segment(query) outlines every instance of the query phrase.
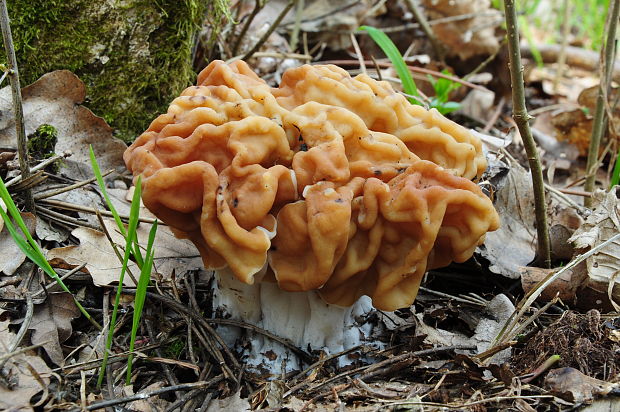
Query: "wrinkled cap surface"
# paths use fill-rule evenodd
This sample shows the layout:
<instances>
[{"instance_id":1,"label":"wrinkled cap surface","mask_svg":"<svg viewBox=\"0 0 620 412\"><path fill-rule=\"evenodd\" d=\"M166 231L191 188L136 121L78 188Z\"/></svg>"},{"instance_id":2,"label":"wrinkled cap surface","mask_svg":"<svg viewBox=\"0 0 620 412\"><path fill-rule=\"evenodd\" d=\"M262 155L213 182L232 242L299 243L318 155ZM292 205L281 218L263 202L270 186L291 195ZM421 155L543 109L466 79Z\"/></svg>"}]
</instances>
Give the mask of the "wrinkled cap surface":
<instances>
[{"instance_id":1,"label":"wrinkled cap surface","mask_svg":"<svg viewBox=\"0 0 620 412\"><path fill-rule=\"evenodd\" d=\"M143 203L181 237L189 238L199 250L206 268L229 267L238 279L246 283L272 279L285 291L305 291L317 289L326 302L350 306L360 295L369 295L378 309L392 310L412 304L425 270L467 260L488 231L496 230L499 220L491 202L471 179L479 178L486 166L479 139L467 130L434 111L411 105L386 82L378 82L362 74L354 78L336 66L305 66L285 71L280 87L272 89L241 60L228 65L216 60L201 72L196 85L185 90L125 152L125 163L135 176L142 175Z\"/></svg>"}]
</instances>

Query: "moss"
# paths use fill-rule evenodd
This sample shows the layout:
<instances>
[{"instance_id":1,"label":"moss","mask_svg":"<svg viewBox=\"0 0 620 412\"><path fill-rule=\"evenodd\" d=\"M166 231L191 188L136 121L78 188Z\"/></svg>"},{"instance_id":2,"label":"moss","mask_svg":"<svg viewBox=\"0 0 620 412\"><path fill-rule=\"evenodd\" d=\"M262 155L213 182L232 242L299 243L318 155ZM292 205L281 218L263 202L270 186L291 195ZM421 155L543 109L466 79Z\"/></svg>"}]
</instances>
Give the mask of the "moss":
<instances>
[{"instance_id":1,"label":"moss","mask_svg":"<svg viewBox=\"0 0 620 412\"><path fill-rule=\"evenodd\" d=\"M54 149L58 139L58 134L57 130L54 126L47 124L41 124L35 131L35 132L28 136L27 147L29 156L37 160L42 160L51 157L55 154ZM55 174L59 169L62 162L60 159L45 169Z\"/></svg>"},{"instance_id":2,"label":"moss","mask_svg":"<svg viewBox=\"0 0 620 412\"><path fill-rule=\"evenodd\" d=\"M170 101L183 89L194 81L195 75L191 68L191 54L194 35L205 15L211 16L210 20L223 22L220 16L228 11L227 0L193 0L175 1L121 0L98 2L87 0L42 0L35 2L28 0L9 0L8 5L20 74L24 85L31 83L47 72L58 69L69 69L76 73L87 85L87 106L113 126L118 136L129 141L146 128L154 117L165 110Z\"/></svg>"}]
</instances>

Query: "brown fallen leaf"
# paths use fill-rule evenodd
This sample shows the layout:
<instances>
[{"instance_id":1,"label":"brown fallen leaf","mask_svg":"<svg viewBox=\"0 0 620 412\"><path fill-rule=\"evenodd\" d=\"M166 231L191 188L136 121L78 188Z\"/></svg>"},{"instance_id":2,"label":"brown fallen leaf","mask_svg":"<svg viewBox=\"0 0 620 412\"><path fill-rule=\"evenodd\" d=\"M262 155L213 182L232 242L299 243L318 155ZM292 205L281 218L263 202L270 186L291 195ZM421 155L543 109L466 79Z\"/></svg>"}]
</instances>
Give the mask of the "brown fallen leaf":
<instances>
[{"instance_id":1,"label":"brown fallen leaf","mask_svg":"<svg viewBox=\"0 0 620 412\"><path fill-rule=\"evenodd\" d=\"M14 275L14 273L25 260L26 256L15 242L6 228L5 228L0 230L0 272L8 276ZM36 218L32 213L20 213L31 235L35 233L35 228L37 223ZM22 231L17 227L18 233L22 234Z\"/></svg>"},{"instance_id":2,"label":"brown fallen leaf","mask_svg":"<svg viewBox=\"0 0 620 412\"><path fill-rule=\"evenodd\" d=\"M596 206L592 214L587 218L585 222L573 235L569 240L574 244L576 250L581 253L591 249L604 242L620 232L620 201L617 196L617 189L609 192L598 191L593 195ZM620 259L620 241L616 240L598 252L586 259L586 266L587 280L583 286L607 295L610 302L616 309L620 309Z\"/></svg>"},{"instance_id":3,"label":"brown fallen leaf","mask_svg":"<svg viewBox=\"0 0 620 412\"><path fill-rule=\"evenodd\" d=\"M535 257L536 234L535 225L534 202L530 174L517 163L512 161L509 166L499 162L503 166L498 168L497 174L489 178L496 188L494 204L501 220L500 227L497 231L488 233L485 238L485 243L479 250L480 254L490 262L490 271L514 279L518 279L521 272L521 267L528 265ZM494 160L491 164L492 169L499 161Z\"/></svg>"},{"instance_id":4,"label":"brown fallen leaf","mask_svg":"<svg viewBox=\"0 0 620 412\"><path fill-rule=\"evenodd\" d=\"M555 281L548 285L540 295L539 300L544 301L551 301L557 295L563 302L572 304L576 303L577 293L582 286L585 279L585 271L579 266L572 270L565 270ZM538 283L551 273L559 269L549 269L534 267L522 267L523 271L521 275L521 283L525 293L529 293Z\"/></svg>"},{"instance_id":5,"label":"brown fallen leaf","mask_svg":"<svg viewBox=\"0 0 620 412\"><path fill-rule=\"evenodd\" d=\"M614 384L590 377L571 367L552 369L547 375L545 379L545 386L553 393L559 397L572 402L579 403L589 402L598 396L603 396L618 388L618 384Z\"/></svg>"},{"instance_id":6,"label":"brown fallen leaf","mask_svg":"<svg viewBox=\"0 0 620 412\"><path fill-rule=\"evenodd\" d=\"M55 148L56 154L71 150L72 156L65 163L62 173L74 179L84 179L92 176L89 158L89 145L93 145L101 170L114 169L124 170L122 155L126 147L122 141L113 137L112 131L103 118L96 116L88 109L80 105L85 100L86 90L84 83L74 74L67 70L58 70L44 75L34 83L22 89L24 118L26 134L30 136L42 123L54 126L58 133L58 141ZM16 140L10 86L0 90L0 111L3 115L0 121L0 147L14 148Z\"/></svg>"},{"instance_id":7,"label":"brown fallen leaf","mask_svg":"<svg viewBox=\"0 0 620 412\"><path fill-rule=\"evenodd\" d=\"M10 357L4 366L4 376L8 377L11 388L9 389L4 385L0 385L0 410L11 411L32 411L33 409L31 402L32 397L47 389L52 375L52 371L40 357L27 353L23 353ZM12 344L15 338L15 334L9 330L9 325L10 321L0 321L0 355L5 355L8 347ZM39 403L44 402L48 396L43 396Z\"/></svg>"},{"instance_id":8,"label":"brown fallen leaf","mask_svg":"<svg viewBox=\"0 0 620 412\"><path fill-rule=\"evenodd\" d=\"M72 230L72 235L79 239L81 244L52 249L47 253L48 260L54 260L53 265L60 266L67 265L74 267L86 262L86 269L92 277L94 284L98 286L107 285L118 281L122 268L122 264L116 255L104 233L88 228L80 227ZM164 275L170 275L174 269L178 275L190 270L202 269L202 262L196 249L189 241L176 238L167 226L160 225L155 240L155 256L154 263L155 271ZM104 222L114 242L121 246L119 250L122 255L125 242L123 237L119 232L114 220L105 218ZM141 224L138 228L138 238L142 247L146 248L149 232L151 225ZM137 277L139 273L138 266L131 261L128 265L129 270ZM127 286L134 286L134 282L126 275L123 282Z\"/></svg>"},{"instance_id":9,"label":"brown fallen leaf","mask_svg":"<svg viewBox=\"0 0 620 412\"><path fill-rule=\"evenodd\" d=\"M31 335L31 342L36 345L39 344L43 347L51 360L57 365L62 366L64 363L64 356L61 345L66 340L72 335L72 328L71 321L80 315L80 311L75 304L73 298L69 293L62 292L49 294L48 298L41 304L35 305L34 314L29 329L33 331Z\"/></svg>"}]
</instances>

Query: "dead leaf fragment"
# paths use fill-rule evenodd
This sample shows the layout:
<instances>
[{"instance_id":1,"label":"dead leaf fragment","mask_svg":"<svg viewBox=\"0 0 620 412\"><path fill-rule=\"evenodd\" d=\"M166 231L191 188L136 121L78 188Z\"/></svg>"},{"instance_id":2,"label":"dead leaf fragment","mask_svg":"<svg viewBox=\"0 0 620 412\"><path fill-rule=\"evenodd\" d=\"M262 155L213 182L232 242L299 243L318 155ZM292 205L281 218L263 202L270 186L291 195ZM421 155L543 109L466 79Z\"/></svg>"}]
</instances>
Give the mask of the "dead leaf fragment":
<instances>
[{"instance_id":1,"label":"dead leaf fragment","mask_svg":"<svg viewBox=\"0 0 620 412\"><path fill-rule=\"evenodd\" d=\"M207 412L241 412L250 411L251 407L249 401L241 398L240 392L238 392L233 395L229 397L224 399L213 400L207 410Z\"/></svg>"},{"instance_id":2,"label":"dead leaf fragment","mask_svg":"<svg viewBox=\"0 0 620 412\"><path fill-rule=\"evenodd\" d=\"M8 229L5 228L0 231L0 272L1 272L8 276L14 275L14 273L25 260L26 256L21 250L9 233ZM36 217L30 213L21 213L22 218L31 235L34 234L37 223ZM17 227L17 232L21 235L22 231Z\"/></svg>"},{"instance_id":3,"label":"dead leaf fragment","mask_svg":"<svg viewBox=\"0 0 620 412\"><path fill-rule=\"evenodd\" d=\"M4 367L5 376L9 377L12 385L10 389L4 385L0 385L0 410L11 411L32 411L33 409L31 402L32 397L43 391L46 391L49 384L52 371L40 357L26 353L13 356L8 359ZM6 354L6 350L13 342L16 335L9 330L9 320L0 322L0 355ZM44 402L48 396L42 396Z\"/></svg>"},{"instance_id":4,"label":"dead leaf fragment","mask_svg":"<svg viewBox=\"0 0 620 412\"><path fill-rule=\"evenodd\" d=\"M496 160L491 160L491 166L496 166L496 174L490 177L490 181L494 184L496 188L494 205L501 219L499 230L486 234L484 245L479 250L480 254L490 262L490 271L514 279L518 279L521 273L521 268L529 264L535 257L536 234L535 223L534 202L530 174L515 162L511 162L509 166Z\"/></svg>"},{"instance_id":5,"label":"dead leaf fragment","mask_svg":"<svg viewBox=\"0 0 620 412\"><path fill-rule=\"evenodd\" d=\"M594 194L595 203L598 203L595 209L585 222L573 235L569 240L579 252L584 252L593 248L609 239L620 232L620 201L617 196L617 191L614 189L607 193L599 191ZM591 288L603 294L608 294L612 304L620 304L620 261L620 241L616 240L590 257L586 259L587 280L584 286Z\"/></svg>"},{"instance_id":6,"label":"dead leaf fragment","mask_svg":"<svg viewBox=\"0 0 620 412\"><path fill-rule=\"evenodd\" d=\"M98 286L108 285L119 281L122 265L104 233L90 228L79 227L72 231L72 235L79 239L80 244L50 250L47 256L50 261L57 259L53 264L62 266L66 264L74 267L86 262L86 268L92 277L94 284ZM155 241L155 252L154 267L157 272L168 276L175 270L177 274L181 274L188 270L202 269L202 261L194 246L187 240L176 238L167 226L159 225ZM125 242L113 219L104 218L104 222L113 240L119 246L119 250L122 255ZM141 223L138 228L138 237L141 247L145 250L151 225ZM139 270L135 262L130 262L127 267L135 276L139 276ZM124 279L125 286L135 286L132 280L127 274Z\"/></svg>"},{"instance_id":7,"label":"dead leaf fragment","mask_svg":"<svg viewBox=\"0 0 620 412\"><path fill-rule=\"evenodd\" d=\"M430 20L463 15L470 15L474 17L432 25L435 36L446 45L450 54L458 56L464 60L477 55L493 55L499 48L499 43L494 34L494 30L502 22L501 13L491 8L490 0L424 0L423 3L427 11Z\"/></svg>"},{"instance_id":8,"label":"dead leaf fragment","mask_svg":"<svg viewBox=\"0 0 620 412\"><path fill-rule=\"evenodd\" d=\"M65 292L50 294L43 304L35 305L34 314L29 329L33 331L31 337L32 344L37 344L42 345L48 355L53 362L61 367L64 363L64 357L61 344L71 336L72 332L72 328L71 321L79 316L80 312L70 294Z\"/></svg>"},{"instance_id":9,"label":"dead leaf fragment","mask_svg":"<svg viewBox=\"0 0 620 412\"><path fill-rule=\"evenodd\" d=\"M571 367L552 369L545 379L545 384L550 391L560 397L566 400L577 403L589 402L597 396L604 396L614 389L617 385L590 377Z\"/></svg>"},{"instance_id":10,"label":"dead leaf fragment","mask_svg":"<svg viewBox=\"0 0 620 412\"><path fill-rule=\"evenodd\" d=\"M54 126L58 133L58 141L55 148L56 154L71 150L72 156L65 161L67 167L62 169L63 174L75 179L81 180L93 176L89 159L89 145L93 145L101 170L114 169L124 170L122 155L127 146L122 141L113 137L112 131L103 118L96 116L88 109L80 105L85 100L86 90L84 83L74 74L67 70L58 70L44 75L34 83L22 89L24 118L26 135L31 135L42 123ZM0 90L0 111L3 115L0 121L0 146L14 148L16 140L10 86Z\"/></svg>"}]
</instances>

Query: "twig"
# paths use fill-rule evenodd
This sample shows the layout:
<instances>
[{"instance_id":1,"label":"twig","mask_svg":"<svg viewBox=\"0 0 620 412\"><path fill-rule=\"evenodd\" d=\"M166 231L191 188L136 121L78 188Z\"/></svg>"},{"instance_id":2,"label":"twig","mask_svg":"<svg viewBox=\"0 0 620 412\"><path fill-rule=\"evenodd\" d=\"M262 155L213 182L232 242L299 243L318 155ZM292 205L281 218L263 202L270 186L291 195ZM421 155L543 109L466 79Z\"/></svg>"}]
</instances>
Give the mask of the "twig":
<instances>
[{"instance_id":1,"label":"twig","mask_svg":"<svg viewBox=\"0 0 620 412\"><path fill-rule=\"evenodd\" d=\"M247 60L252 57L253 54L258 51L268 38L275 30L279 25L282 20L293 6L297 0L290 0L286 6L277 17L275 21L271 25L267 31L264 34L250 50L243 56L243 60Z\"/></svg>"},{"instance_id":2,"label":"twig","mask_svg":"<svg viewBox=\"0 0 620 412\"><path fill-rule=\"evenodd\" d=\"M434 34L434 33L427 20L417 5L414 0L405 0L405 3L410 11L418 22L420 26L430 41L436 55L440 61L443 61L445 56L445 51L443 47L437 39Z\"/></svg>"},{"instance_id":3,"label":"twig","mask_svg":"<svg viewBox=\"0 0 620 412\"><path fill-rule=\"evenodd\" d=\"M42 206L36 205L35 208L42 215L47 217L53 220L58 220L65 223L70 225L86 227L91 229L98 230L97 226L81 220L53 211Z\"/></svg>"},{"instance_id":4,"label":"twig","mask_svg":"<svg viewBox=\"0 0 620 412\"><path fill-rule=\"evenodd\" d=\"M502 329L494 341L494 345L506 341L507 336L510 336L520 319L533 303L537 299L547 286L568 270L570 270L614 241L620 239L620 233L601 243L587 252L577 256L565 266L555 272L551 272L532 289L526 295L518 304L515 311L507 321Z\"/></svg>"},{"instance_id":5,"label":"twig","mask_svg":"<svg viewBox=\"0 0 620 412\"><path fill-rule=\"evenodd\" d=\"M45 199L79 188L87 185L96 181L97 177L93 177L93 178L76 183L71 185L65 186L59 188L37 193L33 196L35 200L40 200ZM111 169L102 174L103 178L115 171Z\"/></svg>"},{"instance_id":6,"label":"twig","mask_svg":"<svg viewBox=\"0 0 620 412\"><path fill-rule=\"evenodd\" d=\"M27 307L25 316L21 326L13 341L8 348L8 353L0 356L0 371L3 369L4 365L9 358L22 352L18 352L17 349L21 343L27 332L33 317L34 307L32 295L26 290L26 299Z\"/></svg>"},{"instance_id":7,"label":"twig","mask_svg":"<svg viewBox=\"0 0 620 412\"><path fill-rule=\"evenodd\" d=\"M13 357L26 352L36 349L45 345L49 343L51 343L51 341L47 341L42 343L29 346L16 349L8 353L6 353L0 356L0 361L3 368L7 360Z\"/></svg>"},{"instance_id":8,"label":"twig","mask_svg":"<svg viewBox=\"0 0 620 412\"><path fill-rule=\"evenodd\" d=\"M147 391L126 397L99 402L86 407L85 411L92 411L130 402L143 399L147 399L151 397L174 391L185 390L204 389L214 385L214 384L218 383L224 379L223 375L220 375L208 381L204 381L174 385L150 391ZM80 408L71 410L71 412L81 412Z\"/></svg>"},{"instance_id":9,"label":"twig","mask_svg":"<svg viewBox=\"0 0 620 412\"><path fill-rule=\"evenodd\" d=\"M605 103L605 97L610 84L612 69L614 50L616 46L615 39L620 6L620 0L615 0L610 3L610 7L608 19L607 37L604 49L602 53L602 60L600 80L598 89L596 106L594 114L592 131L588 153L586 168L586 177L584 188L585 192L593 192L595 185L596 172L599 166L598 161L601 140L603 136L606 122ZM586 207L592 207L592 198L585 198L584 203Z\"/></svg>"},{"instance_id":10,"label":"twig","mask_svg":"<svg viewBox=\"0 0 620 412\"><path fill-rule=\"evenodd\" d=\"M380 410L384 409L391 410L395 410L394 407L401 406L419 406L421 407L426 406L440 408L463 410L470 407L488 403L497 403L501 401L508 400L506 401L521 399L527 400L530 399L547 399L551 400L555 397L551 395L515 395L513 396L498 396L490 398L486 398L470 402L459 404L455 403L451 404L445 404L434 402L403 401L390 402L377 409Z\"/></svg>"},{"instance_id":11,"label":"twig","mask_svg":"<svg viewBox=\"0 0 620 412\"><path fill-rule=\"evenodd\" d=\"M21 174L25 180L30 174L28 162L28 154L23 113L21 90L17 63L10 26L6 0L0 0L0 24L3 36L3 40L7 58L10 82L11 86L13 106L17 139L17 145ZM30 190L26 189L24 193L25 209L30 212L35 213L35 203Z\"/></svg>"},{"instance_id":12,"label":"twig","mask_svg":"<svg viewBox=\"0 0 620 412\"><path fill-rule=\"evenodd\" d=\"M513 106L513 116L522 138L526 151L531 172L535 206L538 252L538 258L541 262L543 267L547 268L551 267L550 245L548 228L543 175L537 148L530 129L529 123L530 117L527 112L525 101L523 71L519 46L519 37L515 4L514 0L505 0L504 5L508 40Z\"/></svg>"},{"instance_id":13,"label":"twig","mask_svg":"<svg viewBox=\"0 0 620 412\"><path fill-rule=\"evenodd\" d=\"M169 366L165 363L160 363L164 373L170 385L177 385L178 381L172 372ZM151 342L155 342L155 334L152 325L151 321L147 319L145 323L146 324L147 332L151 340ZM163 353L159 347L154 349L155 353L158 357L163 357ZM175 392L177 400L182 397L182 392L177 391L179 392Z\"/></svg>"},{"instance_id":14,"label":"twig","mask_svg":"<svg viewBox=\"0 0 620 412\"><path fill-rule=\"evenodd\" d=\"M502 96L490 118L485 126L482 130L483 133L489 133L489 132L493 127L497 121L499 117L500 116L505 104L505 98L506 97Z\"/></svg>"},{"instance_id":15,"label":"twig","mask_svg":"<svg viewBox=\"0 0 620 412\"><path fill-rule=\"evenodd\" d=\"M195 322L205 329L215 340L229 359L236 370L240 369L240 364L218 333L211 327L209 323L213 319L206 319L199 313L186 307L182 304L168 297L150 292L146 293L147 298L157 300L165 304L180 313L191 316ZM220 350L216 347L211 347L210 349L213 357L220 362L224 362L220 366L224 370L230 370L225 362ZM121 293L126 294L135 295L136 291L129 289L123 289ZM235 374L229 373L229 377L234 380Z\"/></svg>"},{"instance_id":16,"label":"twig","mask_svg":"<svg viewBox=\"0 0 620 412\"><path fill-rule=\"evenodd\" d=\"M100 213L103 216L109 217L113 217L113 214L109 211L92 208L76 204L69 203L58 200L52 199L42 199L42 203L45 203L51 206L63 209L82 212L94 214ZM140 222L152 224L154 223L156 219L150 218L139 218L138 221ZM119 217L124 220L129 220L129 216L120 214ZM159 225L165 225L164 223L158 221Z\"/></svg>"},{"instance_id":17,"label":"twig","mask_svg":"<svg viewBox=\"0 0 620 412\"><path fill-rule=\"evenodd\" d=\"M234 56L237 52L242 40L245 36L252 22L256 16L260 11L264 5L265 2L259 0L255 0L255 6L252 12L246 21L241 31L237 37L233 46L232 52Z\"/></svg>"},{"instance_id":18,"label":"twig","mask_svg":"<svg viewBox=\"0 0 620 412\"><path fill-rule=\"evenodd\" d=\"M55 155L43 161L30 169L30 172L34 172L42 169L46 167L57 160L70 156L70 153L65 153L62 155ZM19 182L26 179L21 175L19 175L8 181L4 184L7 188L18 183Z\"/></svg>"},{"instance_id":19,"label":"twig","mask_svg":"<svg viewBox=\"0 0 620 412\"><path fill-rule=\"evenodd\" d=\"M355 53L359 62L360 66L361 73L367 75L366 64L365 66L363 55L354 34L350 32L350 39L352 43Z\"/></svg>"},{"instance_id":20,"label":"twig","mask_svg":"<svg viewBox=\"0 0 620 412\"><path fill-rule=\"evenodd\" d=\"M87 264L86 262L85 262L69 271L61 277L60 278L61 281L63 281L74 274L83 269ZM47 293L50 288L51 288L58 283L55 279L54 281L49 284L42 286L42 288L33 294L32 297L35 298L44 293Z\"/></svg>"},{"instance_id":21,"label":"twig","mask_svg":"<svg viewBox=\"0 0 620 412\"><path fill-rule=\"evenodd\" d=\"M461 84L470 88L485 91L489 91L489 89L477 84L469 82L465 80L432 70L407 64L408 69L414 72L425 74L429 74L435 77L442 78ZM327 60L318 62L316 64L333 64L343 66L357 65L360 63L355 60ZM378 60L376 65L386 68L390 68L394 66L389 62ZM364 64L370 65L374 63L370 60L364 60Z\"/></svg>"}]
</instances>

